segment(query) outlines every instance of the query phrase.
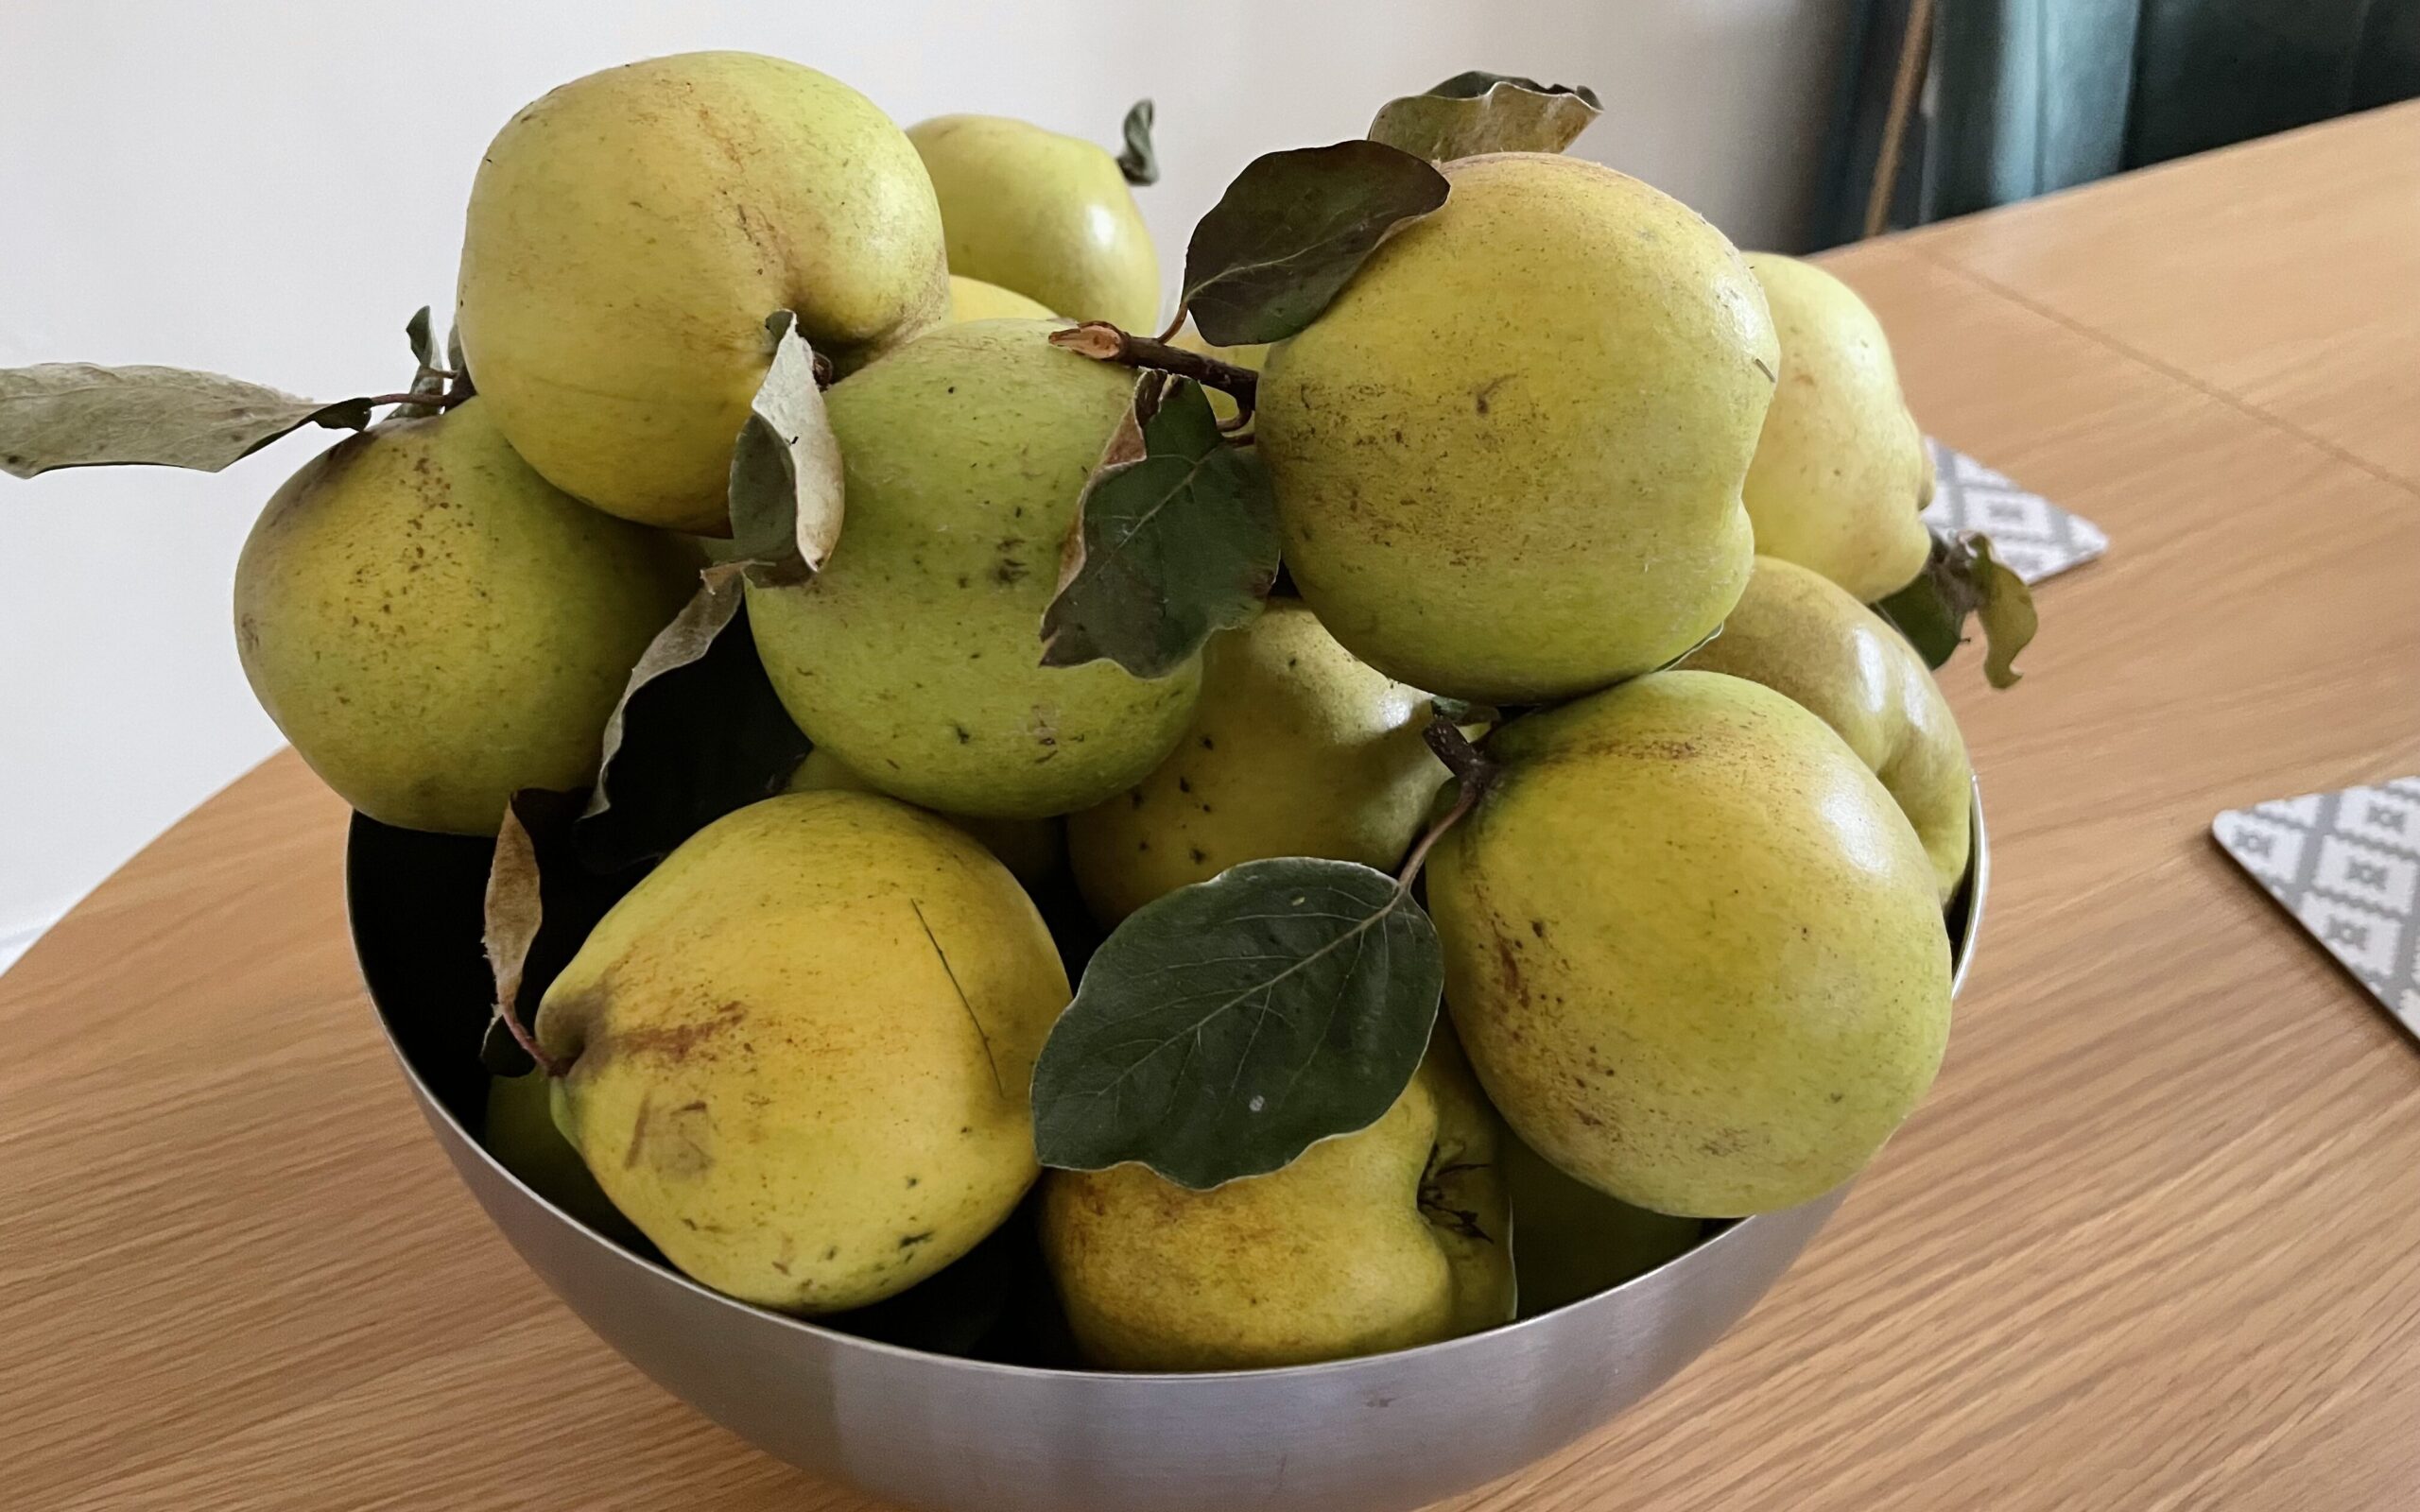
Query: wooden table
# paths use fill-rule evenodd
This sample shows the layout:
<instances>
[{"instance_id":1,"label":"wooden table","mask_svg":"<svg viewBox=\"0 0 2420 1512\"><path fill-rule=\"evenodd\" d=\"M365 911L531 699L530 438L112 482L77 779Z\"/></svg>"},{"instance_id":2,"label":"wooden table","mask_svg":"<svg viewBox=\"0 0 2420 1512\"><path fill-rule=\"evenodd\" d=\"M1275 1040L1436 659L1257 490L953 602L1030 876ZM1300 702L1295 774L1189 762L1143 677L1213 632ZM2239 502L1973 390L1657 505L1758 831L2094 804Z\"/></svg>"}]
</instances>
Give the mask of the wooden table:
<instances>
[{"instance_id":1,"label":"wooden table","mask_svg":"<svg viewBox=\"0 0 2420 1512\"><path fill-rule=\"evenodd\" d=\"M2045 628L2016 692L1988 694L1967 655L1949 679L1987 788L1998 869L1985 941L1940 1087L1805 1260L1738 1331L1650 1403L1565 1454L1461 1504L1495 1512L1628 1508L2381 1508L2420 1497L2420 1055L2205 839L2220 808L2420 769L2420 106L2405 106L1862 248L1832 259L1893 330L1913 403L1933 431L2108 527L2112 556L2044 589ZM213 799L102 887L0 983L0 1503L22 1508L863 1508L864 1502L755 1453L657 1391L560 1309L489 1228L420 1125L358 989L340 914L341 807L284 755Z\"/></svg>"}]
</instances>

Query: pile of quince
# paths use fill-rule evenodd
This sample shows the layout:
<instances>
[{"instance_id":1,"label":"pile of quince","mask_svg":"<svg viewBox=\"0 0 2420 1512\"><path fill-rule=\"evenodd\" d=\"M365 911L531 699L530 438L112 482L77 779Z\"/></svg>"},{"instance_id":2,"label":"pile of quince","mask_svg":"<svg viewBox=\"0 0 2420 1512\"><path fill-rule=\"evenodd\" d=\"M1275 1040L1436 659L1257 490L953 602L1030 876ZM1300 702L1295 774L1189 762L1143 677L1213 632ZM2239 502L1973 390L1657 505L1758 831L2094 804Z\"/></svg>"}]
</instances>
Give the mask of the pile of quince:
<instances>
[{"instance_id":1,"label":"pile of quince","mask_svg":"<svg viewBox=\"0 0 2420 1512\"><path fill-rule=\"evenodd\" d=\"M973 1291L992 1311L949 1348L1056 1335L1068 1359L1121 1368L1225 1368L1315 1361L1448 1338L1573 1299L1685 1250L1703 1224L1815 1199L1857 1175L1926 1092L1949 1030L1952 951L1944 914L1969 871L1971 772L1932 671L1972 610L2014 613L1988 543L1927 533L1931 466L1876 318L1822 268L1737 249L1685 204L1563 148L1596 112L1587 92L1474 74L1387 106L1368 138L1256 159L1193 235L1173 316L1131 185L1152 177L1148 104L1129 118L1123 154L999 117L948 116L905 130L847 85L791 61L720 52L656 59L574 80L525 109L495 136L470 197L453 340L441 353L418 318L409 388L327 404L207 374L60 364L0 374L0 459L13 472L124 461L217 468L306 423L354 428L268 501L234 582L237 648L261 703L327 784L377 824L493 839L489 944L496 973L487 1135L495 1155L565 1211L737 1298L848 1324ZM1049 1285L965 1285L979 1265Z\"/></svg>"}]
</instances>

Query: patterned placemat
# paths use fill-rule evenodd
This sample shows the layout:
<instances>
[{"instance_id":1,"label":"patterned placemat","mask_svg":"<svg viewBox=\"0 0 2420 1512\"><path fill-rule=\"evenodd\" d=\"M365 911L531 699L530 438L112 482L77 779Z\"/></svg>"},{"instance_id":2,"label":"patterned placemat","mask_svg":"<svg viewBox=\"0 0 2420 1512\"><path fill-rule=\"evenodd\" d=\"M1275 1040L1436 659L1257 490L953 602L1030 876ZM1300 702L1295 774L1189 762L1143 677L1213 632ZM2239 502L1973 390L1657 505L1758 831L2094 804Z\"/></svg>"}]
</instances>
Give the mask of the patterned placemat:
<instances>
[{"instance_id":1,"label":"patterned placemat","mask_svg":"<svg viewBox=\"0 0 2420 1512\"><path fill-rule=\"evenodd\" d=\"M2420 1036L2420 775L2370 785L2275 800L2220 814L2211 826L2216 842L2267 890L2406 1027Z\"/></svg>"},{"instance_id":2,"label":"patterned placemat","mask_svg":"<svg viewBox=\"0 0 2420 1512\"><path fill-rule=\"evenodd\" d=\"M1945 531L1976 530L1990 536L1997 556L2030 584L2105 554L2110 541L2099 526L2025 490L2005 476L1938 440L1927 438L1935 458L1937 482L1934 500L1923 514L1927 524Z\"/></svg>"}]
</instances>

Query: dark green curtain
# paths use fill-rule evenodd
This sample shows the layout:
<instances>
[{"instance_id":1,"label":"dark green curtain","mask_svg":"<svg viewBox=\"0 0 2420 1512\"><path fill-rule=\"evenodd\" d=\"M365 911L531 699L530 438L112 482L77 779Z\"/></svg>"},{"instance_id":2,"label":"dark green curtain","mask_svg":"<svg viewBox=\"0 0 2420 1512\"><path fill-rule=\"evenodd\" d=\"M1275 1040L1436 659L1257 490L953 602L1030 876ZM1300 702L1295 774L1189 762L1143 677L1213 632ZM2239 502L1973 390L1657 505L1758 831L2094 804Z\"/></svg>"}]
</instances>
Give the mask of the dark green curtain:
<instances>
[{"instance_id":1,"label":"dark green curtain","mask_svg":"<svg viewBox=\"0 0 2420 1512\"><path fill-rule=\"evenodd\" d=\"M1892 198L1893 227L1921 223L2031 197L2138 166L2420 94L2420 0L1934 0L1927 77L1920 107L1911 114ZM1909 0L1859 0L1812 243L1830 246L1860 236L1910 8Z\"/></svg>"}]
</instances>

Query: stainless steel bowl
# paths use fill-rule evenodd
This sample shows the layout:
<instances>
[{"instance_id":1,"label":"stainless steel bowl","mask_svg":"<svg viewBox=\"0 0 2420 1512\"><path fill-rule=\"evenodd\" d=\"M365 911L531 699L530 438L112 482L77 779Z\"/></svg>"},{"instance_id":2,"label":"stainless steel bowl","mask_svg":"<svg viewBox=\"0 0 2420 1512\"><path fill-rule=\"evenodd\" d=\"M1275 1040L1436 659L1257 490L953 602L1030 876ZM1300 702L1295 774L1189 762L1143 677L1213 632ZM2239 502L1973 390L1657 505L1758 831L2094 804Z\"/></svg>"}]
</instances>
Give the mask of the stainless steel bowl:
<instances>
[{"instance_id":1,"label":"stainless steel bowl","mask_svg":"<svg viewBox=\"0 0 2420 1512\"><path fill-rule=\"evenodd\" d=\"M1778 1278L1838 1205L1846 1188L1804 1206L1731 1224L1663 1267L1575 1304L1478 1335L1404 1351L1312 1366L1197 1375L1132 1375L1034 1368L918 1351L754 1308L720 1296L586 1228L537 1195L485 1153L472 1133L487 1081L474 1057L492 991L478 948L485 843L394 831L357 817L349 841L347 892L364 978L427 1121L462 1178L512 1246L589 1326L668 1391L772 1454L894 1503L937 1512L1230 1512L1237 1506L1318 1512L1389 1512L1416 1507L1508 1474L1591 1431L1651 1392L1720 1337ZM1957 988L1971 964L1989 874L1979 792L1970 873L1949 913Z\"/></svg>"}]
</instances>

